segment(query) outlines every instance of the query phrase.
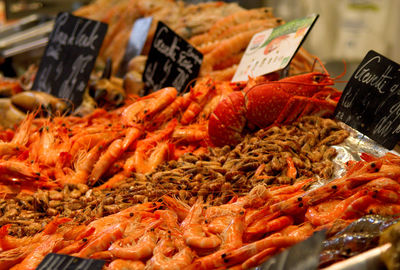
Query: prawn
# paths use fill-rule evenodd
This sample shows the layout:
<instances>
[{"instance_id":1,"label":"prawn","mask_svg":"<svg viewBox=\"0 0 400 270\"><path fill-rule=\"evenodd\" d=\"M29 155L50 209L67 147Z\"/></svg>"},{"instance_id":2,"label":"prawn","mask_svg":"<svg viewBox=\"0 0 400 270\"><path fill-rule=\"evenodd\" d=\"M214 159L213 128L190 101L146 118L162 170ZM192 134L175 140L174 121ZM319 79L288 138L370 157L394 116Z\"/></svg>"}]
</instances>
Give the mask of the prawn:
<instances>
[{"instance_id":1,"label":"prawn","mask_svg":"<svg viewBox=\"0 0 400 270\"><path fill-rule=\"evenodd\" d=\"M119 158L124 151L123 146L123 141L122 139L118 139L114 141L113 141L106 151L105 152L96 163L93 168L93 169L89 178L88 184L90 185L94 185L99 179L107 170L112 164L113 162Z\"/></svg>"},{"instance_id":2,"label":"prawn","mask_svg":"<svg viewBox=\"0 0 400 270\"><path fill-rule=\"evenodd\" d=\"M145 269L145 265L142 261L136 260L130 260L116 259L111 262L108 267L109 270L143 270Z\"/></svg>"}]
</instances>

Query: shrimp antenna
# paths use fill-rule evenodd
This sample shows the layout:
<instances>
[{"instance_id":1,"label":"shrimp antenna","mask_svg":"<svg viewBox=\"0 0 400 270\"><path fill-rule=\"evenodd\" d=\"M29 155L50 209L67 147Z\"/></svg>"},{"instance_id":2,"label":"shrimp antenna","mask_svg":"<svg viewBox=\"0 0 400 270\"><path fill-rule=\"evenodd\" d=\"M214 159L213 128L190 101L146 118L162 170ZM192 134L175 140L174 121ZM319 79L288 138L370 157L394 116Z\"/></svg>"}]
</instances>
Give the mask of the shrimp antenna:
<instances>
[{"instance_id":1,"label":"shrimp antenna","mask_svg":"<svg viewBox=\"0 0 400 270\"><path fill-rule=\"evenodd\" d=\"M346 74L347 70L347 65L345 60L343 58L342 60L344 67L344 69L342 73L332 79L335 80L336 82L336 80L341 78ZM344 82L348 82L346 81L341 81Z\"/></svg>"},{"instance_id":2,"label":"shrimp antenna","mask_svg":"<svg viewBox=\"0 0 400 270\"><path fill-rule=\"evenodd\" d=\"M186 93L188 89L191 85L193 83L199 79L201 77L197 77L195 78L188 82L188 83L182 92L182 94Z\"/></svg>"}]
</instances>

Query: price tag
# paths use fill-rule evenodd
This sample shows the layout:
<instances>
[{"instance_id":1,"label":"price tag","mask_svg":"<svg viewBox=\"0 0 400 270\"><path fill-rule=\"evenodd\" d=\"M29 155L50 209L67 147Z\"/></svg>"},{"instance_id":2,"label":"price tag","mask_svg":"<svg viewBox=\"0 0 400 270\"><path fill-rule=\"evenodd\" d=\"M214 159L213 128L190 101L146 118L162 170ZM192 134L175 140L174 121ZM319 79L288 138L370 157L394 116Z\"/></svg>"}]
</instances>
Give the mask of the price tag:
<instances>
[{"instance_id":1,"label":"price tag","mask_svg":"<svg viewBox=\"0 0 400 270\"><path fill-rule=\"evenodd\" d=\"M141 18L136 20L132 28L132 29L125 52L124 56L119 69L118 76L122 77L127 71L128 65L130 60L134 57L141 54L143 48L145 44L148 34L150 28L152 23L152 17L147 17L145 18Z\"/></svg>"},{"instance_id":2,"label":"price tag","mask_svg":"<svg viewBox=\"0 0 400 270\"><path fill-rule=\"evenodd\" d=\"M191 45L181 37L174 32L166 25L160 21L158 23L154 38L151 46L143 75L143 80L146 84L146 85L154 90L158 90L164 87L172 86L178 89L178 91L183 91L189 82L196 78L199 72L201 64L204 56Z\"/></svg>"},{"instance_id":3,"label":"price tag","mask_svg":"<svg viewBox=\"0 0 400 270\"><path fill-rule=\"evenodd\" d=\"M319 263L319 256L322 249L322 243L326 238L325 231L318 231L306 240L299 243L277 255L274 256L255 269L260 270L317 270Z\"/></svg>"},{"instance_id":4,"label":"price tag","mask_svg":"<svg viewBox=\"0 0 400 270\"><path fill-rule=\"evenodd\" d=\"M376 52L371 50L367 54L350 79L345 88L339 101L335 111L335 118L345 123L369 137L388 149L393 149L400 137L400 65L390 60Z\"/></svg>"},{"instance_id":5,"label":"price tag","mask_svg":"<svg viewBox=\"0 0 400 270\"><path fill-rule=\"evenodd\" d=\"M289 64L306 37L319 15L315 14L304 18L294 20L275 28L266 30L256 34L252 38L241 60L233 78L232 77L232 82L243 81L247 81L249 76L252 77L256 77L286 68Z\"/></svg>"},{"instance_id":6,"label":"price tag","mask_svg":"<svg viewBox=\"0 0 400 270\"><path fill-rule=\"evenodd\" d=\"M77 107L82 101L82 97L94 65L107 30L107 24L72 15L69 13L65 12L59 14L56 19L54 28L51 34L37 73L35 79L32 89L49 93L59 98L70 100Z\"/></svg>"},{"instance_id":7,"label":"price tag","mask_svg":"<svg viewBox=\"0 0 400 270\"><path fill-rule=\"evenodd\" d=\"M101 270L106 262L102 260L88 259L84 259L77 257L61 254L51 253L46 256L36 269L37 270L78 270L76 269L83 270Z\"/></svg>"}]
</instances>

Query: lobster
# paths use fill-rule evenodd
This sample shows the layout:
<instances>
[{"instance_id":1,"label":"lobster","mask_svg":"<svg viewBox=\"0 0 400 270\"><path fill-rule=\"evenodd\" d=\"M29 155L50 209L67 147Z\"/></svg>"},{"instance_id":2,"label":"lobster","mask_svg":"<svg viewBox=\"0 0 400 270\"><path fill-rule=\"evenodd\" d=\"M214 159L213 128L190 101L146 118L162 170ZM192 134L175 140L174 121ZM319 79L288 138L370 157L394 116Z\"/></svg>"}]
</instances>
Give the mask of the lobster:
<instances>
[{"instance_id":1,"label":"lobster","mask_svg":"<svg viewBox=\"0 0 400 270\"><path fill-rule=\"evenodd\" d=\"M334 78L331 78L328 73L314 72L288 77L276 81L269 81L251 85L246 87L241 91L236 91L229 94L218 104L209 118L208 127L208 134L211 141L215 146L232 145L238 144L243 138L246 125L251 128L266 128L275 124L285 124L290 123L304 115L312 114L322 116L326 116L332 114L340 97L341 92L329 86L334 84Z\"/></svg>"}]
</instances>

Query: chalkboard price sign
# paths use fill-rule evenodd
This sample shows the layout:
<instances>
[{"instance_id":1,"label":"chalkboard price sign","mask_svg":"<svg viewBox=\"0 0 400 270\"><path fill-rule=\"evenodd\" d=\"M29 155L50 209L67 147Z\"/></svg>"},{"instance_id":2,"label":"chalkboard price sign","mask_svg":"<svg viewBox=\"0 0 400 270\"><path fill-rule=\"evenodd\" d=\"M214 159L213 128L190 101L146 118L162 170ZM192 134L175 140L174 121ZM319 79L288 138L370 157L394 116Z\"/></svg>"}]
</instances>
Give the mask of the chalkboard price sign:
<instances>
[{"instance_id":1,"label":"chalkboard price sign","mask_svg":"<svg viewBox=\"0 0 400 270\"><path fill-rule=\"evenodd\" d=\"M146 85L154 90L158 90L164 87L172 86L178 89L178 91L183 91L189 82L196 78L199 72L203 58L203 55L199 52L191 45L181 37L174 32L166 25L160 21L158 23L154 38L151 46L143 75L143 80L146 84Z\"/></svg>"},{"instance_id":2,"label":"chalkboard price sign","mask_svg":"<svg viewBox=\"0 0 400 270\"><path fill-rule=\"evenodd\" d=\"M83 270L101 270L106 262L102 260L88 259L83 259L78 257L61 254L51 253L45 257L36 269L37 270L78 270L76 269Z\"/></svg>"},{"instance_id":3,"label":"chalkboard price sign","mask_svg":"<svg viewBox=\"0 0 400 270\"><path fill-rule=\"evenodd\" d=\"M335 117L369 137L385 147L392 150L400 138L400 65L390 60L376 52L371 50L365 57L352 76L345 88L339 101L335 111Z\"/></svg>"},{"instance_id":4,"label":"chalkboard price sign","mask_svg":"<svg viewBox=\"0 0 400 270\"><path fill-rule=\"evenodd\" d=\"M85 89L107 30L107 24L85 18L74 16L66 12L59 14L56 19L54 28L51 34L37 73L32 89L49 93L59 98L70 100L77 107L82 101L83 93Z\"/></svg>"}]
</instances>

